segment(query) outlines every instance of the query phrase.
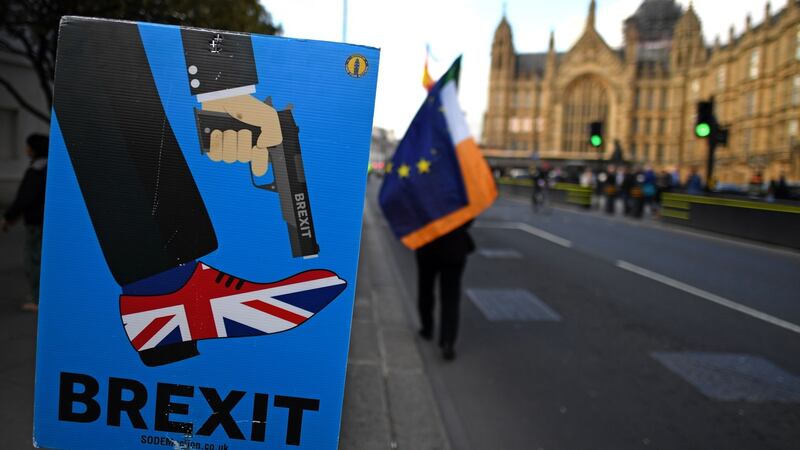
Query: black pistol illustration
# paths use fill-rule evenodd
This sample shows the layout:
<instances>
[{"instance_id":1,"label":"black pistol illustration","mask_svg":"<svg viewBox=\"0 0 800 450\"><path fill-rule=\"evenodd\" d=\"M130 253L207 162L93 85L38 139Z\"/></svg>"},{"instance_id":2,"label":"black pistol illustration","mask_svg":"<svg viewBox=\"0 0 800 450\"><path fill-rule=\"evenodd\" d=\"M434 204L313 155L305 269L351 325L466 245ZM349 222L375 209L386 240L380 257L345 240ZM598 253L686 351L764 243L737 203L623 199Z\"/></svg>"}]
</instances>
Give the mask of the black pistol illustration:
<instances>
[{"instance_id":1,"label":"black pistol illustration","mask_svg":"<svg viewBox=\"0 0 800 450\"><path fill-rule=\"evenodd\" d=\"M286 223L293 257L313 258L319 254L319 247L316 238L299 139L299 130L293 117L291 105L278 113L283 139L282 143L268 149L270 164L273 170L274 182L267 184L258 184L251 172L251 182L255 187L278 193L283 218ZM225 113L205 111L195 108L195 115L202 153L207 153L210 148L210 138L212 130L251 130L254 142L261 133L261 129L238 120ZM264 102L271 106L271 100L269 96Z\"/></svg>"}]
</instances>

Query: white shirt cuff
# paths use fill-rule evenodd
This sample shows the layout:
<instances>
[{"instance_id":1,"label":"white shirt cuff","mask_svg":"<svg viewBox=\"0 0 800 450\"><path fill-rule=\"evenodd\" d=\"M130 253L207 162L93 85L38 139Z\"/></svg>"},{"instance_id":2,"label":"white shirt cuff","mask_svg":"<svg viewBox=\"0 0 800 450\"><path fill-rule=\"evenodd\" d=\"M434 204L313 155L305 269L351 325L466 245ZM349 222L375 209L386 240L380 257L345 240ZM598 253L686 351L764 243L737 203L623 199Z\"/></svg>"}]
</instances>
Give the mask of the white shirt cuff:
<instances>
[{"instance_id":1,"label":"white shirt cuff","mask_svg":"<svg viewBox=\"0 0 800 450\"><path fill-rule=\"evenodd\" d=\"M201 103L214 100L237 96L253 94L256 90L256 85L249 85L240 87L205 93L196 95L197 100Z\"/></svg>"}]
</instances>

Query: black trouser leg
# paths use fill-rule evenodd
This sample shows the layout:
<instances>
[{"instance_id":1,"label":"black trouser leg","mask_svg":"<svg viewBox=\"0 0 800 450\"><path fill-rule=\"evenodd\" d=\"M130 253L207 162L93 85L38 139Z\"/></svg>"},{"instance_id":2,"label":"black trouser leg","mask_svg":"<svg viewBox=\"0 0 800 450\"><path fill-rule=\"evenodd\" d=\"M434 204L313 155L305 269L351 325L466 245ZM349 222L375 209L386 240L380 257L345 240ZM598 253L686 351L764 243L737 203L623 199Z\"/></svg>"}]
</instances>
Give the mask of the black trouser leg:
<instances>
[{"instance_id":1,"label":"black trouser leg","mask_svg":"<svg viewBox=\"0 0 800 450\"><path fill-rule=\"evenodd\" d=\"M418 275L418 311L423 332L432 332L433 328L434 292L434 287L437 271L436 266L430 262L418 257L417 259Z\"/></svg>"},{"instance_id":2,"label":"black trouser leg","mask_svg":"<svg viewBox=\"0 0 800 450\"><path fill-rule=\"evenodd\" d=\"M58 50L59 70L55 83L55 113L95 233L111 273L121 286L135 282L204 256L217 248L215 233L199 191L164 110L136 24L93 20L67 23L61 27ZM200 148L189 149L199 154Z\"/></svg>"},{"instance_id":3,"label":"black trouser leg","mask_svg":"<svg viewBox=\"0 0 800 450\"><path fill-rule=\"evenodd\" d=\"M453 264L447 264L442 266L440 283L441 293L441 320L440 343L443 345L448 343L454 344L457 337L459 321L459 308L461 289L461 279L465 266L465 262Z\"/></svg>"}]
</instances>

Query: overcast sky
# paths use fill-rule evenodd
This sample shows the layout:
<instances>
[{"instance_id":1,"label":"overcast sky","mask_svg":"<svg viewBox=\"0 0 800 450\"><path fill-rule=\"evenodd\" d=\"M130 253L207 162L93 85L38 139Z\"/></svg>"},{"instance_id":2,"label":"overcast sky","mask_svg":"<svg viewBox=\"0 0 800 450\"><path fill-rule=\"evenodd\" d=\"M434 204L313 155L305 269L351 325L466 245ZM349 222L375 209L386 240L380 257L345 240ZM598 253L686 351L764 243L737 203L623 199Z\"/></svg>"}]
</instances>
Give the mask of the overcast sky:
<instances>
[{"instance_id":1,"label":"overcast sky","mask_svg":"<svg viewBox=\"0 0 800 450\"><path fill-rule=\"evenodd\" d=\"M347 42L382 48L374 125L395 131L398 138L402 136L425 96L421 83L426 44L430 45L433 59L430 64L432 74L436 79L459 54L463 54L460 89L460 100L474 135L479 136L487 95L491 42L505 5L517 52L546 52L550 30L554 30L557 51L567 51L581 34L590 0L348 0ZM342 41L343 2L332 0L261 0L276 22L281 23L286 37ZM755 25L763 21L765 2L760 0L694 0L694 7L701 19L706 43L712 43L716 35L720 35L724 44L728 38L728 28L733 25L738 35L744 29L746 14L751 13ZM633 13L643 0L598 0L597 28L610 46L619 47L622 43L622 21ZM772 1L773 14L785 6L786 0ZM690 0L677 0L685 8Z\"/></svg>"}]
</instances>

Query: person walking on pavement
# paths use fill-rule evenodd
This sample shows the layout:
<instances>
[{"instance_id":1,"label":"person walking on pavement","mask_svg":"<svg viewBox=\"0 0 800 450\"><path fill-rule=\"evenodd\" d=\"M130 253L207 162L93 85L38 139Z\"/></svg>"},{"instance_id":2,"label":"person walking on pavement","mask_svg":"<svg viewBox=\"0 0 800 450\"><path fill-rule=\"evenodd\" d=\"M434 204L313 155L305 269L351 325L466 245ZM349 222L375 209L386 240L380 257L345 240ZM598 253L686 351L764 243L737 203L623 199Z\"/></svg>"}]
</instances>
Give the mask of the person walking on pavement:
<instances>
[{"instance_id":1,"label":"person walking on pavement","mask_svg":"<svg viewBox=\"0 0 800 450\"><path fill-rule=\"evenodd\" d=\"M651 214L655 213L657 209L657 176L651 165L646 165L643 175L644 179L642 185L642 190L644 205L649 209Z\"/></svg>"},{"instance_id":2,"label":"person walking on pavement","mask_svg":"<svg viewBox=\"0 0 800 450\"><path fill-rule=\"evenodd\" d=\"M630 194L635 180L633 175L627 167L623 166L619 168L616 174L616 180L617 194L622 202L624 215L629 215L631 211L631 201Z\"/></svg>"},{"instance_id":3,"label":"person walking on pavement","mask_svg":"<svg viewBox=\"0 0 800 450\"><path fill-rule=\"evenodd\" d=\"M628 214L635 218L642 218L644 210L645 198L645 193L644 189L645 183L645 175L639 167L635 167L633 172L629 176L629 189L628 187L629 198L628 202L629 206Z\"/></svg>"},{"instance_id":4,"label":"person walking on pavement","mask_svg":"<svg viewBox=\"0 0 800 450\"><path fill-rule=\"evenodd\" d=\"M579 177L579 184L581 187L590 188L594 187L595 177L590 167L586 167Z\"/></svg>"},{"instance_id":5,"label":"person walking on pavement","mask_svg":"<svg viewBox=\"0 0 800 450\"><path fill-rule=\"evenodd\" d=\"M23 177L14 200L4 215L0 226L3 232L7 232L21 217L26 227L25 254L25 271L29 286L28 300L22 304L22 309L33 312L38 311L39 290L39 279L41 259L42 231L44 212L47 160L49 141L48 136L40 134L31 134L26 141L26 152L31 162Z\"/></svg>"},{"instance_id":6,"label":"person walking on pavement","mask_svg":"<svg viewBox=\"0 0 800 450\"><path fill-rule=\"evenodd\" d=\"M592 193L591 204L591 209L602 210L605 182L607 179L607 175L603 169L600 168L593 171Z\"/></svg>"},{"instance_id":7,"label":"person walking on pavement","mask_svg":"<svg viewBox=\"0 0 800 450\"><path fill-rule=\"evenodd\" d=\"M698 195L702 193L702 180L698 172L696 167L692 167L690 174L686 182L685 189L687 194Z\"/></svg>"},{"instance_id":8,"label":"person walking on pavement","mask_svg":"<svg viewBox=\"0 0 800 450\"><path fill-rule=\"evenodd\" d=\"M601 181L603 183L605 198L605 212L610 215L615 215L615 204L618 193L616 181L616 170L613 165L609 165L605 173L602 174Z\"/></svg>"},{"instance_id":9,"label":"person walking on pavement","mask_svg":"<svg viewBox=\"0 0 800 450\"><path fill-rule=\"evenodd\" d=\"M588 189L590 196L594 191L596 179L592 170L590 167L585 167L583 171L579 176L578 180L580 187ZM593 195L590 199L588 204L584 205L584 209L592 209L594 202Z\"/></svg>"},{"instance_id":10,"label":"person walking on pavement","mask_svg":"<svg viewBox=\"0 0 800 450\"><path fill-rule=\"evenodd\" d=\"M750 196L754 198L757 198L762 196L764 192L764 179L763 175L761 171L756 171L750 179L748 191Z\"/></svg>"},{"instance_id":11,"label":"person walking on pavement","mask_svg":"<svg viewBox=\"0 0 800 450\"><path fill-rule=\"evenodd\" d=\"M657 207L660 208L661 203L663 194L667 193L672 191L673 183L673 178L669 172L665 170L662 170L658 177L656 182L657 188L656 199Z\"/></svg>"},{"instance_id":12,"label":"person walking on pavement","mask_svg":"<svg viewBox=\"0 0 800 450\"><path fill-rule=\"evenodd\" d=\"M434 292L436 277L439 276L440 298L441 303L440 310L439 344L445 360L452 360L456 357L454 347L458 332L459 318L459 305L461 293L461 280L468 256L476 247L468 231L471 221L416 250L416 258L418 270L418 310L421 324L420 335L424 340L432 340L434 331L434 314L435 296Z\"/></svg>"},{"instance_id":13,"label":"person walking on pavement","mask_svg":"<svg viewBox=\"0 0 800 450\"><path fill-rule=\"evenodd\" d=\"M781 173L778 181L776 185L774 195L775 199L783 200L784 199L790 199L791 195L786 179L785 174Z\"/></svg>"}]
</instances>

